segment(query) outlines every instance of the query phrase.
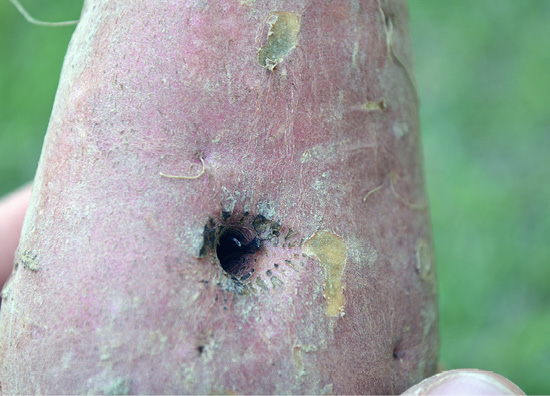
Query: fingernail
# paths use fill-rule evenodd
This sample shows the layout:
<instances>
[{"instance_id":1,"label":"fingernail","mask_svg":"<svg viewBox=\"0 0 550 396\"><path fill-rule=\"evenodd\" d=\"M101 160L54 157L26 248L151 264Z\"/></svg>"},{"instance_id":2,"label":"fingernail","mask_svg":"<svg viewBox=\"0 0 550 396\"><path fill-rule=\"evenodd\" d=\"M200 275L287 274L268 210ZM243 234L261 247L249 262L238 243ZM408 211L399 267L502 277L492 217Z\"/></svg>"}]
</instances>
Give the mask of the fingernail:
<instances>
[{"instance_id":1,"label":"fingernail","mask_svg":"<svg viewBox=\"0 0 550 396\"><path fill-rule=\"evenodd\" d=\"M425 381L417 386L414 393L418 395L517 395L524 395L520 388L512 382L497 374L485 371L470 369L468 370L454 370L442 373Z\"/></svg>"}]
</instances>

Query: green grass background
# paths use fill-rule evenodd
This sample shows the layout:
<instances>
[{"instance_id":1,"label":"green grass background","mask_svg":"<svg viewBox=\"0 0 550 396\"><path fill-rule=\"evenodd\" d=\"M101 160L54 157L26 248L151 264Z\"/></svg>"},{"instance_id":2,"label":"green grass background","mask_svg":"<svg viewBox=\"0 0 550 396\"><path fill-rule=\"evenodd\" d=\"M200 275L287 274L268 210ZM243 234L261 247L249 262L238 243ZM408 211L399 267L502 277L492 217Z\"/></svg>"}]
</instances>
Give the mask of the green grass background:
<instances>
[{"instance_id":1,"label":"green grass background","mask_svg":"<svg viewBox=\"0 0 550 396\"><path fill-rule=\"evenodd\" d=\"M431 207L439 281L440 306L441 362L445 369L472 367L495 371L510 378L528 393L550 394L550 11L550 0L410 0L410 9L418 88L420 97L426 175ZM33 178L52 105L64 55L73 27L51 28L33 26L24 21L7 0L0 1L0 196ZM78 18L82 2L77 0L59 1L21 0L37 19L57 21Z\"/></svg>"}]
</instances>

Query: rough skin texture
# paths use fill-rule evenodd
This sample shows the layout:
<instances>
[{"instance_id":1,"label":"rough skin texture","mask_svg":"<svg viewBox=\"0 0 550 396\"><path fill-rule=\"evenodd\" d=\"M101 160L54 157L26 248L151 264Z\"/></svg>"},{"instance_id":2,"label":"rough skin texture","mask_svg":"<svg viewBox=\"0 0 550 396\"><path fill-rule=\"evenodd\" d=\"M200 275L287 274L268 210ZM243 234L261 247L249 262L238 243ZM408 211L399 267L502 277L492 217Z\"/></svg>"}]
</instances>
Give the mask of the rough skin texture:
<instances>
[{"instance_id":1,"label":"rough skin texture","mask_svg":"<svg viewBox=\"0 0 550 396\"><path fill-rule=\"evenodd\" d=\"M3 292L0 323L0 389L6 393L326 393L397 393L435 372L438 346L436 292L430 229L422 172L416 94L412 72L406 4L401 1L250 0L138 2L131 0L88 0L68 51L12 275ZM236 228L244 240L224 239L244 252L242 272L227 274L216 257L222 234ZM178 180L163 175L188 176Z\"/></svg>"}]
</instances>

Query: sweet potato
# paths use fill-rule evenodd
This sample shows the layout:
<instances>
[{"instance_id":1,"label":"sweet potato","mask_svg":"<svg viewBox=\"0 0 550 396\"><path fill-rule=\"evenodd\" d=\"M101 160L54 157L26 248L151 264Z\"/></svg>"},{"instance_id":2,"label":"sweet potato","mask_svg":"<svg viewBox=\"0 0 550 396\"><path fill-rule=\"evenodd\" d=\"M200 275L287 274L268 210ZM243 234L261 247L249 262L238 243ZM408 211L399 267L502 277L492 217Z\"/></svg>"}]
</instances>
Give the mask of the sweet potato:
<instances>
[{"instance_id":1,"label":"sweet potato","mask_svg":"<svg viewBox=\"0 0 550 396\"><path fill-rule=\"evenodd\" d=\"M67 54L16 257L14 273L4 289L0 323L0 383L5 393L398 393L435 371L438 347L436 294L430 227L422 173L416 92L413 80L406 5L401 1L248 0L137 2L130 0L87 0Z\"/></svg>"}]
</instances>

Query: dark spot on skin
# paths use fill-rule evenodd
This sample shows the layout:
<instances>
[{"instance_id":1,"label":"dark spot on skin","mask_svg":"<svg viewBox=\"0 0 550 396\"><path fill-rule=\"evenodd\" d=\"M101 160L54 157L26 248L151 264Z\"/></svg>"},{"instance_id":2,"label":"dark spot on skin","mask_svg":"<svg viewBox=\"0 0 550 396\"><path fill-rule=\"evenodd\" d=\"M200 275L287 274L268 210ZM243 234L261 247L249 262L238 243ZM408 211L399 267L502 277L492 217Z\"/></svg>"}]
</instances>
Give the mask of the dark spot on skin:
<instances>
[{"instance_id":1,"label":"dark spot on skin","mask_svg":"<svg viewBox=\"0 0 550 396\"><path fill-rule=\"evenodd\" d=\"M203 355L202 354L204 350L204 346L203 345L199 345L197 348L199 355Z\"/></svg>"},{"instance_id":2,"label":"dark spot on skin","mask_svg":"<svg viewBox=\"0 0 550 396\"><path fill-rule=\"evenodd\" d=\"M242 281L243 281L249 278L254 272L255 271L253 267L250 272L242 277L241 280Z\"/></svg>"},{"instance_id":3,"label":"dark spot on skin","mask_svg":"<svg viewBox=\"0 0 550 396\"><path fill-rule=\"evenodd\" d=\"M262 215L238 210L234 212L221 209L206 221L203 232L203 244L201 248L199 258L209 258L203 261L203 265L219 265L223 271L223 278L218 282L213 282L212 286L216 285L227 294L237 295L250 293L250 282L256 282L255 269L261 253L270 246L277 246L284 235L294 236L294 232L287 232L278 221L268 219ZM280 264L272 264L275 268L279 268Z\"/></svg>"},{"instance_id":4,"label":"dark spot on skin","mask_svg":"<svg viewBox=\"0 0 550 396\"><path fill-rule=\"evenodd\" d=\"M245 218L249 216L249 212L247 211L246 210L243 214L243 215L240 220L242 223L245 219Z\"/></svg>"},{"instance_id":5,"label":"dark spot on skin","mask_svg":"<svg viewBox=\"0 0 550 396\"><path fill-rule=\"evenodd\" d=\"M267 276L271 276L272 273L271 270L267 270L266 273Z\"/></svg>"},{"instance_id":6,"label":"dark spot on skin","mask_svg":"<svg viewBox=\"0 0 550 396\"><path fill-rule=\"evenodd\" d=\"M398 341L395 345L392 352L392 355L395 360L402 360L405 356L405 351L404 349L401 341Z\"/></svg>"},{"instance_id":7,"label":"dark spot on skin","mask_svg":"<svg viewBox=\"0 0 550 396\"><path fill-rule=\"evenodd\" d=\"M280 235L281 225L279 223L275 222L274 221L271 225L272 229L272 234L277 237Z\"/></svg>"},{"instance_id":8,"label":"dark spot on skin","mask_svg":"<svg viewBox=\"0 0 550 396\"><path fill-rule=\"evenodd\" d=\"M216 248L217 257L223 270L232 277L233 281L239 282L236 276L242 276L250 272L251 260L252 255L261 249L261 243L260 239L256 237L248 241L243 232L236 228L221 228Z\"/></svg>"},{"instance_id":9,"label":"dark spot on skin","mask_svg":"<svg viewBox=\"0 0 550 396\"><path fill-rule=\"evenodd\" d=\"M223 211L222 210L221 215L223 221L227 221L231 216L231 212L227 211Z\"/></svg>"}]
</instances>

